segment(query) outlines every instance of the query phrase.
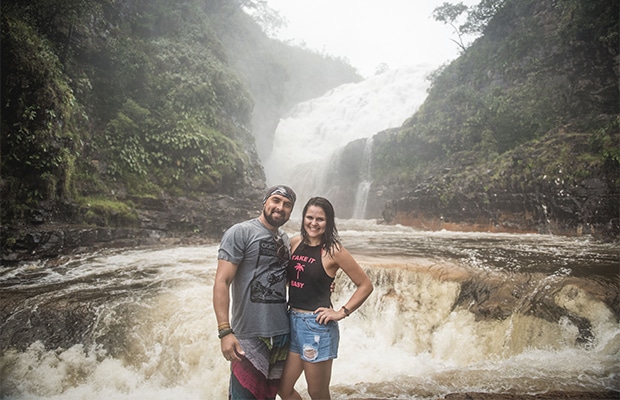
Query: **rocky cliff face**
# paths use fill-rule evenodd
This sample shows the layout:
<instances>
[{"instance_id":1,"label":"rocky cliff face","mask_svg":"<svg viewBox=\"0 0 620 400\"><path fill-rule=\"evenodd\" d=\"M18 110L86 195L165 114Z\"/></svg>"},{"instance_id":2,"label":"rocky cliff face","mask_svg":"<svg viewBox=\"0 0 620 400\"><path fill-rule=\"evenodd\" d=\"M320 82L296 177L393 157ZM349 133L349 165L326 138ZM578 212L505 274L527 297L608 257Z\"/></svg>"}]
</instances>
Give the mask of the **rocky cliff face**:
<instances>
[{"instance_id":1,"label":"rocky cliff face","mask_svg":"<svg viewBox=\"0 0 620 400\"><path fill-rule=\"evenodd\" d=\"M583 153L589 146L591 134L569 134L560 130L549 133L542 141L519 147L490 162L479 165L470 165L466 162L445 162L435 167L438 173L425 176L407 191L400 185L375 185L372 194L376 199L383 198L385 206L382 215L386 222L404 224L422 229L503 232L523 232L574 235L590 234L604 238L617 238L620 232L620 196L618 182L620 171L617 164L612 162L601 165L585 162Z\"/></svg>"},{"instance_id":2,"label":"rocky cliff face","mask_svg":"<svg viewBox=\"0 0 620 400\"><path fill-rule=\"evenodd\" d=\"M552 182L547 188L532 188L531 192L510 192L489 194L482 187L469 189L466 193L458 193L446 204L437 193L420 184L411 195L386 202L383 216L388 223L397 223L422 229L523 233L537 233L567 235L591 234L603 238L610 238L618 235L619 225L617 206L619 198L617 192L613 193L604 179L589 179L571 187L568 192L562 189L558 191Z\"/></svg>"},{"instance_id":3,"label":"rocky cliff face","mask_svg":"<svg viewBox=\"0 0 620 400\"><path fill-rule=\"evenodd\" d=\"M6 263L37 259L53 258L59 256L91 252L102 249L169 244L185 244L217 241L226 229L233 223L259 216L263 190L248 190L244 195L234 196L222 195L187 198L182 197L166 199L140 198L129 198L135 205L136 223L132 226L98 226L66 223L85 211L68 204L65 208L56 210L57 215L34 215L30 225L21 229L4 230L3 234L10 239L11 245L3 249L1 261ZM53 222L54 218L61 222Z\"/></svg>"}]
</instances>

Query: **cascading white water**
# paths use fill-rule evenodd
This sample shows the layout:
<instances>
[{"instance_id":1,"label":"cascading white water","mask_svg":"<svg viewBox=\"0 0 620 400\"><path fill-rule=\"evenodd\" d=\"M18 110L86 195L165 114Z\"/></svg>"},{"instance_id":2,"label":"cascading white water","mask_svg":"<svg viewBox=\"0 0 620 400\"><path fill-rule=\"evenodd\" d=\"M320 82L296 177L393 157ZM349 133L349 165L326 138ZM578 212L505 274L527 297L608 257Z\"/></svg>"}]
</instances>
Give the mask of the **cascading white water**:
<instances>
[{"instance_id":1,"label":"cascading white water","mask_svg":"<svg viewBox=\"0 0 620 400\"><path fill-rule=\"evenodd\" d=\"M444 232L417 232L406 227L375 224L371 221L337 221L343 242L370 275L376 289L361 308L341 322L341 343L332 378L333 399L364 398L438 399L449 393L469 391L535 393L557 390L595 391L618 390L620 330L609 299L618 292L617 267L619 251L612 243L596 243L584 238L565 238L546 235L520 235ZM229 367L220 352L211 300L218 245L211 246L140 250L90 255L55 266L32 262L0 270L3 317L0 324L0 397L13 400L72 399L225 399ZM354 286L340 274L332 300L338 307L351 295ZM296 232L297 219L285 227L291 233ZM302 378L297 386L303 394L306 386ZM497 317L488 315L501 309Z\"/></svg>"},{"instance_id":2,"label":"cascading white water","mask_svg":"<svg viewBox=\"0 0 620 400\"><path fill-rule=\"evenodd\" d=\"M275 133L273 149L264 166L268 185L284 183L294 188L302 202L315 195L328 196L331 188L325 177L327 173L337 161L341 149L347 144L357 139L369 138L379 132L388 128L400 126L407 118L411 117L424 100L429 83L426 77L430 71L428 66L420 65L386 72L355 84L346 84L332 90L321 97L300 103L281 119Z\"/></svg>"},{"instance_id":3,"label":"cascading white water","mask_svg":"<svg viewBox=\"0 0 620 400\"><path fill-rule=\"evenodd\" d=\"M371 160L373 140L372 137L366 140L363 155L362 169L360 173L360 180L356 194L354 208L352 218L357 219L364 219L366 214L367 198L372 182L371 173Z\"/></svg>"}]
</instances>

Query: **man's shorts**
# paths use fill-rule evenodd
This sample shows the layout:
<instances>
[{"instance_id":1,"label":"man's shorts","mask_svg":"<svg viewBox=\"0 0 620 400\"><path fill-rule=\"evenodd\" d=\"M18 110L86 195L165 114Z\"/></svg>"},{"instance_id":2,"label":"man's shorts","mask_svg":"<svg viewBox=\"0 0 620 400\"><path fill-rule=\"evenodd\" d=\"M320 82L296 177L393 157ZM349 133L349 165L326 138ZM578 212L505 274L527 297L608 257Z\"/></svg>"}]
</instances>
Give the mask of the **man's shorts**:
<instances>
[{"instance_id":1,"label":"man's shorts","mask_svg":"<svg viewBox=\"0 0 620 400\"><path fill-rule=\"evenodd\" d=\"M302 360L313 363L324 361L331 359L337 358L340 337L338 323L334 320L325 325L319 324L316 320L316 315L311 312L301 312L293 310L289 310L289 315L291 334L290 351L295 353L300 354Z\"/></svg>"}]
</instances>

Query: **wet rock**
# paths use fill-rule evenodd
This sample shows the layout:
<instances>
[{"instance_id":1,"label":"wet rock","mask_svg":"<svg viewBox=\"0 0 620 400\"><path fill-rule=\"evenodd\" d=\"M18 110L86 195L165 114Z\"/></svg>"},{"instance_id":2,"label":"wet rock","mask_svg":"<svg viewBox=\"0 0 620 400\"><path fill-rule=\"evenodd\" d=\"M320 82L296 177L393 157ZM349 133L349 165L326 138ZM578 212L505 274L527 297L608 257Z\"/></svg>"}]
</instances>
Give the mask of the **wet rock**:
<instances>
[{"instance_id":1,"label":"wet rock","mask_svg":"<svg viewBox=\"0 0 620 400\"><path fill-rule=\"evenodd\" d=\"M139 222L137 227L84 226L83 224L59 224L50 222L22 227L2 227L2 241L3 247L0 261L4 263L51 258L63 255L91 252L103 248L124 248L162 243L174 239L193 241L203 239L215 240L220 238L222 233L233 223L258 216L260 204L260 192L255 195L241 198L222 195L192 199L184 198L162 199L144 199L132 198ZM64 213L62 219L68 219Z\"/></svg>"},{"instance_id":2,"label":"wet rock","mask_svg":"<svg viewBox=\"0 0 620 400\"><path fill-rule=\"evenodd\" d=\"M382 216L387 223L406 225L421 229L526 233L549 233L563 235L574 235L591 234L601 238L615 238L620 234L620 226L618 222L618 207L620 196L601 180L591 179L577 186L571 187L559 192L554 188L532 188L530 192L499 192L489 193L482 187L477 186L462 188L461 192L453 194L448 201L441 197L441 191L419 187L410 195L386 201Z\"/></svg>"}]
</instances>

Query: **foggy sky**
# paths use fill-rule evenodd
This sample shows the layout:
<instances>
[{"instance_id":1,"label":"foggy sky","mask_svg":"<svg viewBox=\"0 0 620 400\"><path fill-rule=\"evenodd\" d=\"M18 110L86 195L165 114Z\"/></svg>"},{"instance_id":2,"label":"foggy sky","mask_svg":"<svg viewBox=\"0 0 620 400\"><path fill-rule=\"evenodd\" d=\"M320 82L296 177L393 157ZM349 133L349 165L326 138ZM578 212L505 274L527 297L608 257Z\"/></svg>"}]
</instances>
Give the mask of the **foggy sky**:
<instances>
[{"instance_id":1,"label":"foggy sky","mask_svg":"<svg viewBox=\"0 0 620 400\"><path fill-rule=\"evenodd\" d=\"M309 48L347 59L364 77L373 76L379 65L384 64L393 69L406 65L427 65L433 69L448 61L455 59L459 53L459 47L449 39L458 38L452 28L434 20L432 16L433 9L441 5L444 0L314 0L268 0L269 6L278 11L287 22L288 26L280 30L276 36L280 39L303 45ZM462 0L468 6L477 4L480 0Z\"/></svg>"}]
</instances>

